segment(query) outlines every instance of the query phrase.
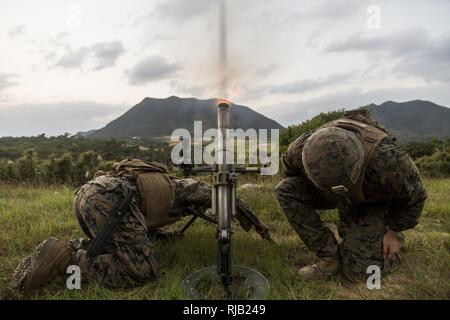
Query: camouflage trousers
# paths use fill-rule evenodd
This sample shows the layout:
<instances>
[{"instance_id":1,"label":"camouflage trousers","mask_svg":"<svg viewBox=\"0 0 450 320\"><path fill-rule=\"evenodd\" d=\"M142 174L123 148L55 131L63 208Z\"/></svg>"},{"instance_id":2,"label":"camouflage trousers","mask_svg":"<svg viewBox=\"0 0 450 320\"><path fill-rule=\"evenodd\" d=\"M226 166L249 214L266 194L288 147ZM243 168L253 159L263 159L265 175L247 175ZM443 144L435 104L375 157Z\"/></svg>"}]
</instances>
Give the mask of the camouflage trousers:
<instances>
[{"instance_id":1,"label":"camouflage trousers","mask_svg":"<svg viewBox=\"0 0 450 320\"><path fill-rule=\"evenodd\" d=\"M78 259L81 272L82 281L89 282L97 282L106 287L115 288L131 287L150 282L156 278L156 263L153 256L157 243L149 232L145 222L145 218L137 207L137 199L133 199L130 204L132 210L119 224L113 234L111 239L100 255L93 259L87 259L86 252L89 242L98 231L117 204L121 202L127 192L136 187L125 179L118 178L101 184L95 183L98 179L81 187L77 192L74 204L74 209L83 230L90 239L78 239L69 241L69 245Z\"/></svg>"},{"instance_id":2,"label":"camouflage trousers","mask_svg":"<svg viewBox=\"0 0 450 320\"><path fill-rule=\"evenodd\" d=\"M339 209L338 233L342 240L340 244L331 230L324 224L316 210L323 210L334 209L338 207L336 201L327 197L308 180L299 176L285 178L276 188L277 198L292 227L310 250L317 252L318 257L324 257L336 255L340 255L342 264L342 273L349 279L355 281L364 281L367 276L367 268L372 265L379 266L383 275L394 271L399 268L400 260L398 255L388 262L383 259L383 237L387 229L385 217L388 209L388 203L378 203L356 206L350 210Z\"/></svg>"}]
</instances>

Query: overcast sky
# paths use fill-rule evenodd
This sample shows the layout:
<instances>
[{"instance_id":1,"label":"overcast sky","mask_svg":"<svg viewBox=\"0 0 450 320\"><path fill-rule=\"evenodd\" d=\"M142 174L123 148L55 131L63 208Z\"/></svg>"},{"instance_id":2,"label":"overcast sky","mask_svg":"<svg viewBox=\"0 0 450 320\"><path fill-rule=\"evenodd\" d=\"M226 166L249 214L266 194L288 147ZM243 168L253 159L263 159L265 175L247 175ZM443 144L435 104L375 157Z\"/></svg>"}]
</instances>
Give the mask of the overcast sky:
<instances>
[{"instance_id":1,"label":"overcast sky","mask_svg":"<svg viewBox=\"0 0 450 320\"><path fill-rule=\"evenodd\" d=\"M220 97L218 0L175 0L81 1L49 0L31 1L0 1L0 136L72 133L101 127L146 97L162 97L172 96L206 98ZM246 105L286 125L298 123L322 111L352 107L389 100L402 101L424 99L450 107L450 0L373 1L357 0L308 1L294 0L227 0L228 36L229 100Z\"/></svg>"}]
</instances>

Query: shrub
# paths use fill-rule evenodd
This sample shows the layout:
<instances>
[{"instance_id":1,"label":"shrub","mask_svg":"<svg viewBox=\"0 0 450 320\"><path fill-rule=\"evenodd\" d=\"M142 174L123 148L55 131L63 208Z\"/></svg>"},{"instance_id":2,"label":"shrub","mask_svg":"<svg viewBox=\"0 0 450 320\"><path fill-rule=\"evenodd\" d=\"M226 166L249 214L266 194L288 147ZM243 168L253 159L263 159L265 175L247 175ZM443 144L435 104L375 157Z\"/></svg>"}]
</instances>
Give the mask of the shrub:
<instances>
[{"instance_id":1,"label":"shrub","mask_svg":"<svg viewBox=\"0 0 450 320\"><path fill-rule=\"evenodd\" d=\"M38 180L39 172L37 164L34 150L27 150L22 158L20 158L17 162L16 168L17 172L17 177L20 181L31 182L35 182Z\"/></svg>"},{"instance_id":2,"label":"shrub","mask_svg":"<svg viewBox=\"0 0 450 320\"><path fill-rule=\"evenodd\" d=\"M72 184L73 163L72 158L70 154L65 154L60 157L52 157L46 166L46 182L50 183L67 184Z\"/></svg>"},{"instance_id":3,"label":"shrub","mask_svg":"<svg viewBox=\"0 0 450 320\"><path fill-rule=\"evenodd\" d=\"M344 114L344 110L338 110L325 113L321 113L311 119L294 126L290 126L285 130L283 132L280 137L280 152L286 151L290 143L291 143L304 133L318 128L328 122L341 118Z\"/></svg>"},{"instance_id":4,"label":"shrub","mask_svg":"<svg viewBox=\"0 0 450 320\"><path fill-rule=\"evenodd\" d=\"M437 152L430 156L425 156L420 158L416 160L417 167L424 176L431 177L450 177L450 153L446 152Z\"/></svg>"},{"instance_id":5,"label":"shrub","mask_svg":"<svg viewBox=\"0 0 450 320\"><path fill-rule=\"evenodd\" d=\"M0 161L0 179L1 181L10 182L14 182L18 179L16 179L15 166L14 162L10 160L6 161Z\"/></svg>"},{"instance_id":6,"label":"shrub","mask_svg":"<svg viewBox=\"0 0 450 320\"><path fill-rule=\"evenodd\" d=\"M79 158L74 165L73 172L73 183L76 185L80 185L84 183L93 178L94 174L98 167L101 160L101 157L92 151L88 151L80 154Z\"/></svg>"}]
</instances>

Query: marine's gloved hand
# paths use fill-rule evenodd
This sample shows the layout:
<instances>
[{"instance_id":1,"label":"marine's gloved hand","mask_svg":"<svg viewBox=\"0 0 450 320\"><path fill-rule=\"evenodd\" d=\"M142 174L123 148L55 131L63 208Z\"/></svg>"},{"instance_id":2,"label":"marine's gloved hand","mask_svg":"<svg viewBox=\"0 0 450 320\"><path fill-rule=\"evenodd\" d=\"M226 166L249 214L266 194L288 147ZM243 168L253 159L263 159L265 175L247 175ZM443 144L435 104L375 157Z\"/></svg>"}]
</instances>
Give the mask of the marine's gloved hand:
<instances>
[{"instance_id":1,"label":"marine's gloved hand","mask_svg":"<svg viewBox=\"0 0 450 320\"><path fill-rule=\"evenodd\" d=\"M156 231L155 231L153 235L156 239L157 240L167 240L174 239L180 237L180 235L176 232L170 232L158 230Z\"/></svg>"},{"instance_id":2,"label":"marine's gloved hand","mask_svg":"<svg viewBox=\"0 0 450 320\"><path fill-rule=\"evenodd\" d=\"M253 225L253 224L247 217L243 215L238 213L236 216L237 220L239 221L240 225L246 232L250 231Z\"/></svg>"},{"instance_id":3,"label":"marine's gloved hand","mask_svg":"<svg viewBox=\"0 0 450 320\"><path fill-rule=\"evenodd\" d=\"M394 231L390 229L388 229L383 238L383 256L385 260L389 260L393 258L398 252L400 248L400 241L399 243L397 232Z\"/></svg>"}]
</instances>

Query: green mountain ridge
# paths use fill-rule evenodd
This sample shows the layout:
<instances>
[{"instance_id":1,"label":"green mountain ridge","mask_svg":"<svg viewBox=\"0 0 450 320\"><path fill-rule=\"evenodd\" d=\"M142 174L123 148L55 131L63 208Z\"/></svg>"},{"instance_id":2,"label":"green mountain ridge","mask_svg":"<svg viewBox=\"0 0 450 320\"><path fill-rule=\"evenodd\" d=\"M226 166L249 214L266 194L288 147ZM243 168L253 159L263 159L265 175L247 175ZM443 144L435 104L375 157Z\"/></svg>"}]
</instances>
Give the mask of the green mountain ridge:
<instances>
[{"instance_id":1,"label":"green mountain ridge","mask_svg":"<svg viewBox=\"0 0 450 320\"><path fill-rule=\"evenodd\" d=\"M170 136L175 129L183 128L188 129L192 134L194 121L203 121L203 130L216 127L216 99L201 100L194 98L181 98L172 96L164 99L146 98L119 117L100 129L83 133L83 135L92 138L126 138L137 137L154 138ZM435 138L450 138L450 109L428 101L420 100L401 102L387 101L379 105L371 104L363 107L370 110L373 118L382 124L395 136L401 141L424 140ZM285 129L281 124L245 106L235 104L231 104L231 127L245 129Z\"/></svg>"},{"instance_id":2,"label":"green mountain ridge","mask_svg":"<svg viewBox=\"0 0 450 320\"><path fill-rule=\"evenodd\" d=\"M119 117L109 123L104 127L88 135L91 138L119 138L142 137L155 137L170 136L175 129L184 128L193 133L194 121L203 121L203 130L216 127L216 99L202 100L191 98L181 98L173 96L165 99L146 98ZM268 118L245 106L231 104L231 108L230 123L232 128L240 128L246 130L251 128L256 129L283 129L283 126L273 120Z\"/></svg>"},{"instance_id":3,"label":"green mountain ridge","mask_svg":"<svg viewBox=\"0 0 450 320\"><path fill-rule=\"evenodd\" d=\"M365 107L371 111L373 118L386 127L388 131L399 139L404 141L419 140L425 140L433 138L450 138L450 109L446 107L438 105L429 101L419 100L412 100L414 101L400 102L388 101L378 105L372 104Z\"/></svg>"}]
</instances>

